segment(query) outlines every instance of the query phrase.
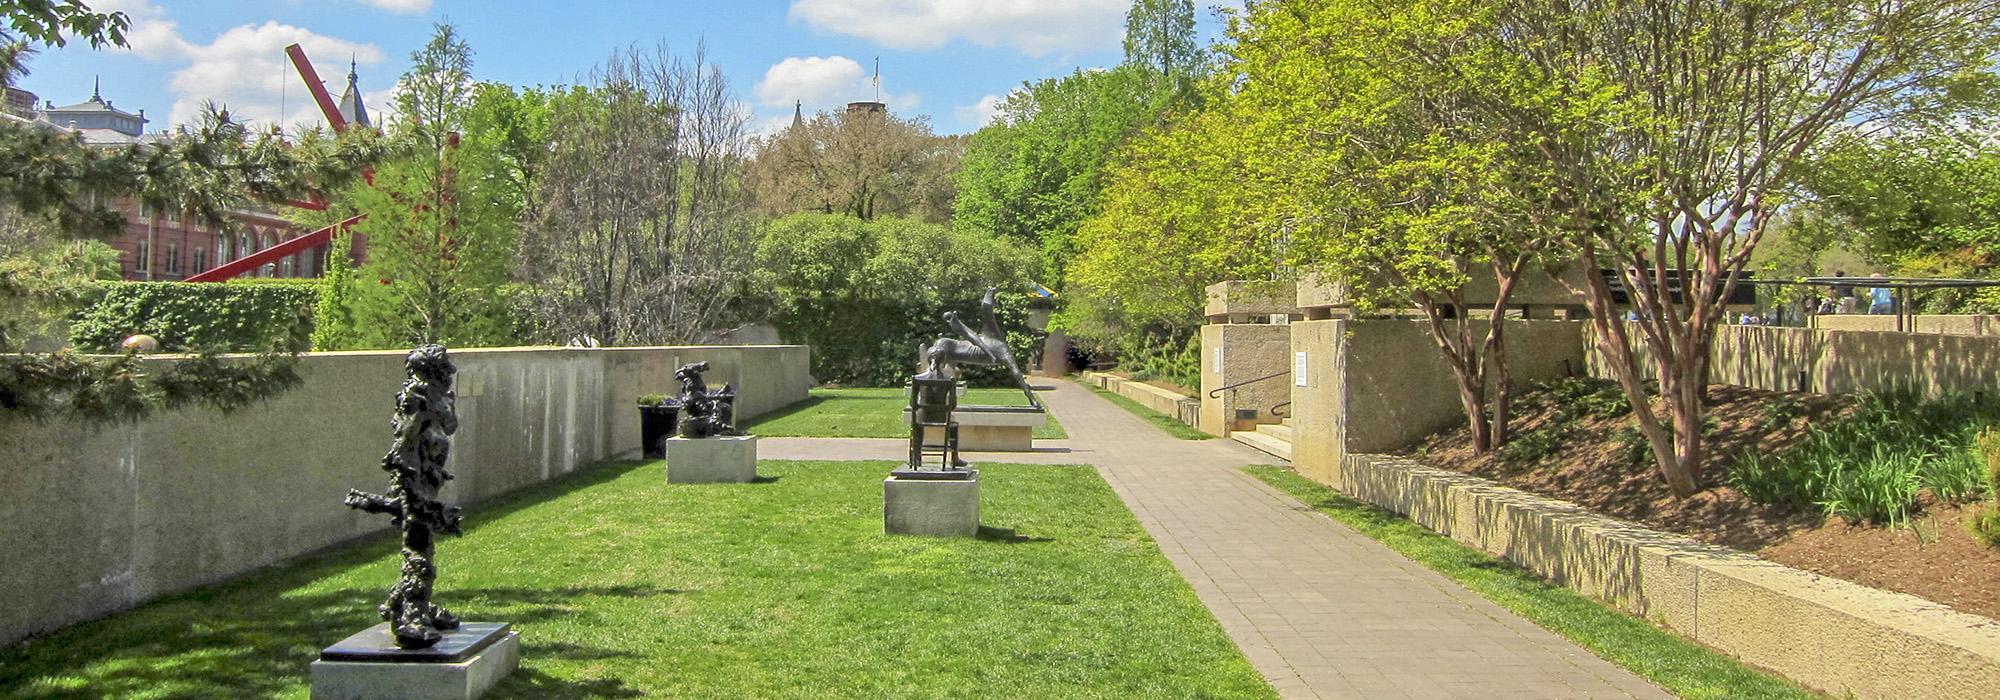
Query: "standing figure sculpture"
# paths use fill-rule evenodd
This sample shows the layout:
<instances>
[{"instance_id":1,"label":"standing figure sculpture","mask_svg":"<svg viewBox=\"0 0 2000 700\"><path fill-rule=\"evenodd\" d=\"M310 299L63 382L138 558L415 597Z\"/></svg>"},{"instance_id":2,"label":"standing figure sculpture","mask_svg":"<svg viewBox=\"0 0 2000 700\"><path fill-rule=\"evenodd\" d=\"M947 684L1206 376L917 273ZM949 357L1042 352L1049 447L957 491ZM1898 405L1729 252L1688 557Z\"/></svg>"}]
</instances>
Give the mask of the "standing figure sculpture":
<instances>
[{"instance_id":1,"label":"standing figure sculpture","mask_svg":"<svg viewBox=\"0 0 2000 700\"><path fill-rule=\"evenodd\" d=\"M733 436L742 434L733 426L733 402L736 394L730 385L715 391L708 390L701 374L709 369L707 361L685 364L674 373L683 387L679 398L679 437L694 439L718 436Z\"/></svg>"},{"instance_id":2,"label":"standing figure sculpture","mask_svg":"<svg viewBox=\"0 0 2000 700\"><path fill-rule=\"evenodd\" d=\"M436 500L445 482L453 478L445 469L451 438L458 426L452 382L456 371L443 346L432 344L413 350L406 358L407 378L396 398L396 413L392 421L393 441L381 467L392 475L386 495L350 490L344 501L348 506L371 513L391 515L391 524L402 529L402 576L378 611L389 622L399 648L425 650L444 637L441 631L459 628L459 618L431 601L437 570L434 560L434 533L460 534L460 509Z\"/></svg>"},{"instance_id":3,"label":"standing figure sculpture","mask_svg":"<svg viewBox=\"0 0 2000 700\"><path fill-rule=\"evenodd\" d=\"M981 304L981 329L976 333L959 319L956 312L946 312L943 318L964 340L941 336L923 350L922 359L926 374L940 374L943 367L965 365L995 365L1007 369L1015 383L1025 394L1030 406L1038 409L1042 407L1032 388L1025 379L1007 346L1005 333L999 328L994 312L997 293L997 287L989 287L983 297Z\"/></svg>"}]
</instances>

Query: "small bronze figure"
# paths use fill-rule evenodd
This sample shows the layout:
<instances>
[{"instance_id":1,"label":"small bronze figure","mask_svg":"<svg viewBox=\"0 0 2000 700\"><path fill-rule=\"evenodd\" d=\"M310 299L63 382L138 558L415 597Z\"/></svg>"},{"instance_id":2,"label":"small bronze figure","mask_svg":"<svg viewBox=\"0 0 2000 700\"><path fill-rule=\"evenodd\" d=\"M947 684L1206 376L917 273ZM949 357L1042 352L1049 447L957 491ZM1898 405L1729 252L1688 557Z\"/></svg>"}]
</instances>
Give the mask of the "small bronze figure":
<instances>
[{"instance_id":1,"label":"small bronze figure","mask_svg":"<svg viewBox=\"0 0 2000 700\"><path fill-rule=\"evenodd\" d=\"M392 475L386 495L350 490L344 504L363 511L391 515L393 525L402 529L402 576L378 611L390 623L399 648L425 650L443 638L441 631L459 628L459 618L431 601L437 570L434 560L434 532L460 534L460 509L437 501L438 493L453 476L445 470L451 439L458 427L453 389L454 368L443 346L432 344L413 350L406 358L407 379L396 398L396 413L392 421L393 441L381 467Z\"/></svg>"},{"instance_id":2,"label":"small bronze figure","mask_svg":"<svg viewBox=\"0 0 2000 700\"><path fill-rule=\"evenodd\" d=\"M679 398L679 437L693 439L721 436L742 435L733 424L733 403L736 395L733 387L727 384L720 390L709 391L701 374L709 369L708 362L694 362L679 368L674 375L683 387Z\"/></svg>"},{"instance_id":3,"label":"small bronze figure","mask_svg":"<svg viewBox=\"0 0 2000 700\"><path fill-rule=\"evenodd\" d=\"M925 374L940 374L945 367L955 368L959 365L994 365L1006 368L1016 384L1025 394L1030 406L1038 409L1042 407L1033 390L1025 379L1007 346L1005 333L999 328L994 312L997 288L989 286L981 302L981 329L976 333L961 321L955 312L946 312L942 318L966 340L941 336L922 352Z\"/></svg>"}]
</instances>

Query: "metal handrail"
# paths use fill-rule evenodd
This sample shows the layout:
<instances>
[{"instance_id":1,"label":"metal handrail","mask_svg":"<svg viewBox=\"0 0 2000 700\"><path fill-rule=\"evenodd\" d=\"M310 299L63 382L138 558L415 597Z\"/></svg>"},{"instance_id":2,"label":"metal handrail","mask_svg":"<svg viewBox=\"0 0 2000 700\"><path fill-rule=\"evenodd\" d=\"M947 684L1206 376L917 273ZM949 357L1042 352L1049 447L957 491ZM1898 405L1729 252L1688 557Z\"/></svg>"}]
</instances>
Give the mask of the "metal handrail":
<instances>
[{"instance_id":1,"label":"metal handrail","mask_svg":"<svg viewBox=\"0 0 2000 700\"><path fill-rule=\"evenodd\" d=\"M1274 405L1266 411L1268 413L1275 416L1281 416L1280 409L1286 408L1293 404L1291 400Z\"/></svg>"},{"instance_id":2,"label":"metal handrail","mask_svg":"<svg viewBox=\"0 0 2000 700\"><path fill-rule=\"evenodd\" d=\"M1208 394L1208 398L1220 398L1221 392L1247 385L1289 375L1291 370L1287 370L1270 375L1240 382L1212 390Z\"/></svg>"}]
</instances>

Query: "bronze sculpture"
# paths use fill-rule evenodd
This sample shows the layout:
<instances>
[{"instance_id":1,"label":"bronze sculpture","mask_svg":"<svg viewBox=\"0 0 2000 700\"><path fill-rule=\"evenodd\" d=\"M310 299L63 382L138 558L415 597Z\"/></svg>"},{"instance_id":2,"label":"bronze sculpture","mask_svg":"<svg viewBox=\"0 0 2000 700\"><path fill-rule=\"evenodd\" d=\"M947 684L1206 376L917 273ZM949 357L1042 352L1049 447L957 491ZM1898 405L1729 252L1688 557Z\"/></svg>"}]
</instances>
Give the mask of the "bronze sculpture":
<instances>
[{"instance_id":1,"label":"bronze sculpture","mask_svg":"<svg viewBox=\"0 0 2000 700\"><path fill-rule=\"evenodd\" d=\"M983 297L981 304L981 329L976 332L964 324L954 312L945 312L944 319L964 340L941 336L923 350L922 360L926 374L941 374L946 367L955 368L960 365L994 365L1006 368L1015 383L1025 394L1030 407L1043 408L1033 390L1025 379L1007 346L1005 333L1000 329L994 314L997 287L989 287Z\"/></svg>"},{"instance_id":2,"label":"bronze sculpture","mask_svg":"<svg viewBox=\"0 0 2000 700\"><path fill-rule=\"evenodd\" d=\"M452 436L458 426L452 382L456 371L443 346L432 344L413 350L406 358L407 378L396 398L396 413L392 421L393 441L381 467L392 475L386 495L350 490L344 501L349 507L392 516L391 524L402 529L402 576L378 611L390 625L398 647L405 649L426 649L444 637L441 631L459 628L459 618L431 601L437 570L434 560L434 533L461 534L461 509L437 501L438 492L452 476L445 468Z\"/></svg>"},{"instance_id":3,"label":"bronze sculpture","mask_svg":"<svg viewBox=\"0 0 2000 700\"><path fill-rule=\"evenodd\" d=\"M733 403L736 396L732 386L726 385L720 390L709 391L701 374L709 369L708 362L696 362L682 366L674 374L683 387L678 399L679 407L679 437L693 439L721 436L733 436L742 434L733 426Z\"/></svg>"}]
</instances>

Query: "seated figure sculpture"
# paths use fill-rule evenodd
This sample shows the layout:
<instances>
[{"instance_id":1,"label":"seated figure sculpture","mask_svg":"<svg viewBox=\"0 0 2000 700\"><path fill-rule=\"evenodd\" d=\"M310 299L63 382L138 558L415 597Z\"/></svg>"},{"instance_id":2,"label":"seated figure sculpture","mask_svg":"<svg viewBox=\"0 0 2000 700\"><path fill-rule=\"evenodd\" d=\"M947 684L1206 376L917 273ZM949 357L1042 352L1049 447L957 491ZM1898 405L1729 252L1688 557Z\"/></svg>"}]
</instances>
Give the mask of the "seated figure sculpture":
<instances>
[{"instance_id":1,"label":"seated figure sculpture","mask_svg":"<svg viewBox=\"0 0 2000 700\"><path fill-rule=\"evenodd\" d=\"M964 340L941 336L923 350L922 356L926 374L939 375L945 367L955 368L960 365L994 365L1006 368L1017 386L1024 392L1031 407L1038 409L1043 408L1033 390L1025 379L1007 346L1005 333L1000 329L994 314L997 287L988 287L981 302L981 328L977 333L961 321L955 312L946 312L943 318Z\"/></svg>"},{"instance_id":2,"label":"seated figure sculpture","mask_svg":"<svg viewBox=\"0 0 2000 700\"><path fill-rule=\"evenodd\" d=\"M683 366L675 372L676 379L681 383L682 391L678 397L679 409L678 436L685 438L695 439L719 436L734 436L742 434L733 426L733 403L735 396L734 388L726 384L721 390L709 390L701 374L710 368L707 362L695 362Z\"/></svg>"}]
</instances>

